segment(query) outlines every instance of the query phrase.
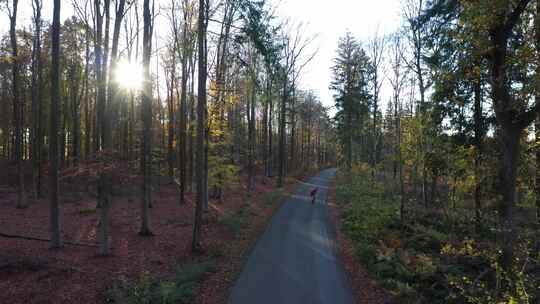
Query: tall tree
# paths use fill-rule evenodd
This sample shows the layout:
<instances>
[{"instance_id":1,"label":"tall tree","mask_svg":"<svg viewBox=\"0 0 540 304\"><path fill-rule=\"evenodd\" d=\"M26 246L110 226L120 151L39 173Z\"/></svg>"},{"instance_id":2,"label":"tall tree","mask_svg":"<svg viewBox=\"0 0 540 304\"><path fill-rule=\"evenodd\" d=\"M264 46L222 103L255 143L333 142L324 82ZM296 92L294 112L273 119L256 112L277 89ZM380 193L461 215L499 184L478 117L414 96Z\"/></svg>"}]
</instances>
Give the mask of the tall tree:
<instances>
[{"instance_id":1,"label":"tall tree","mask_svg":"<svg viewBox=\"0 0 540 304\"><path fill-rule=\"evenodd\" d=\"M536 63L536 93L535 100L536 104L540 104L540 0L536 0L535 28L535 35L536 55L538 59ZM537 220L540 224L540 145L537 144L540 142L540 111L536 119L536 127L535 125L537 147L536 150L536 167L537 165L536 174L536 204L537 212L536 210Z\"/></svg>"},{"instance_id":2,"label":"tall tree","mask_svg":"<svg viewBox=\"0 0 540 304\"><path fill-rule=\"evenodd\" d=\"M143 145L141 158L143 178L143 193L141 213L141 226L139 234L145 236L152 235L149 225L149 206L151 202L151 181L152 147L151 143L152 137L152 132L151 134L152 124L152 80L150 72L150 62L152 43L153 20L151 15L150 6L150 0L144 0L143 7L143 21L144 25L143 34L143 76L144 80L143 84L142 101L143 136L142 141Z\"/></svg>"},{"instance_id":3,"label":"tall tree","mask_svg":"<svg viewBox=\"0 0 540 304\"><path fill-rule=\"evenodd\" d=\"M378 118L379 110L379 103L381 87L383 83L383 79L382 74L383 74L382 67L384 58L384 54L386 46L386 38L379 36L377 32L374 37L369 41L368 48L368 54L369 54L372 72L372 89L373 93L372 100L372 113L373 117L372 130L372 144L371 163L373 168L372 175L375 176L375 166L378 162L379 138L379 124L380 118Z\"/></svg>"},{"instance_id":4,"label":"tall tree","mask_svg":"<svg viewBox=\"0 0 540 304\"><path fill-rule=\"evenodd\" d=\"M489 1L480 1L476 3L462 3L461 21L469 25L476 37L486 44L484 48L488 69L488 78L491 88L490 92L498 128L497 134L501 150L500 169L499 174L501 199L498 207L501 227L500 232L500 241L502 249L501 263L505 270L509 270L513 263L516 237L515 217L516 195L517 171L521 146L520 140L523 134L524 129L534 121L540 108L540 102L533 106L528 106L528 100L523 97L523 90L516 92L514 84L520 82L522 78L515 78L520 73L513 73L509 71L516 71L516 63L509 59L517 57L516 50L510 47L517 38L514 33L518 31L519 24L532 0L517 0L510 3L502 2L493 3ZM478 13L484 14L486 18L475 19Z\"/></svg>"},{"instance_id":5,"label":"tall tree","mask_svg":"<svg viewBox=\"0 0 540 304\"><path fill-rule=\"evenodd\" d=\"M118 53L119 39L122 22L126 12L126 0L119 0L115 2L115 14L110 61L108 88L107 90L108 94L108 99L106 115L105 146L106 149L112 149L112 136L115 130L120 130L119 126L116 124L119 120L119 105L117 100L118 96L118 86L117 82L113 80L113 74L116 70L118 61Z\"/></svg>"},{"instance_id":6,"label":"tall tree","mask_svg":"<svg viewBox=\"0 0 540 304\"><path fill-rule=\"evenodd\" d=\"M66 125L72 126L68 133L71 144L69 148L69 154L74 166L78 166L81 154L80 151L81 133L80 108L83 90L81 90L83 79L83 59L81 56L82 42L84 39L84 23L74 17L64 22L64 33L62 36L62 47L63 52L62 57L66 63L65 70L65 79L62 83L64 84L66 101L66 109L70 108L64 115L64 121L70 122Z\"/></svg>"},{"instance_id":7,"label":"tall tree","mask_svg":"<svg viewBox=\"0 0 540 304\"><path fill-rule=\"evenodd\" d=\"M59 206L59 153L58 148L59 118L58 113L60 101L60 18L61 0L54 0L53 19L51 34L51 97L50 128L49 157L51 162L50 175L50 187L49 191L50 201L50 221L51 237L50 246L53 248L58 248L62 246L60 231Z\"/></svg>"},{"instance_id":8,"label":"tall tree","mask_svg":"<svg viewBox=\"0 0 540 304\"><path fill-rule=\"evenodd\" d=\"M110 51L109 47L110 39L110 8L111 0L103 0L103 16L105 24L104 28L102 44L103 57L101 63L101 74L100 72L101 79L98 85L98 99L101 115L99 119L100 129L101 150L105 149L110 150L112 143L112 139L110 127L109 128L110 123L109 118L110 118L108 98L109 97L107 93L109 76L109 63Z\"/></svg>"},{"instance_id":9,"label":"tall tree","mask_svg":"<svg viewBox=\"0 0 540 304\"><path fill-rule=\"evenodd\" d=\"M41 160L42 156L41 149L43 137L42 134L42 103L41 99L42 75L41 46L41 32L42 20L41 16L42 6L42 0L33 0L32 5L33 11L34 34L32 52L32 123L31 150L32 162L33 190L35 197L41 197Z\"/></svg>"},{"instance_id":10,"label":"tall tree","mask_svg":"<svg viewBox=\"0 0 540 304\"><path fill-rule=\"evenodd\" d=\"M403 10L407 24L408 35L407 36L412 52L412 58L407 60L407 64L416 77L416 82L420 96L417 106L416 114L422 122L423 127L420 134L420 143L419 152L421 155L420 159L425 161L426 157L428 144L426 141L428 137L426 133L427 127L427 115L426 92L431 86L427 78L428 69L424 63L426 44L428 42L425 28L420 25L418 21L426 7L426 2L423 0L405 0ZM421 191L423 204L427 207L427 169L425 163L416 165L421 167Z\"/></svg>"},{"instance_id":11,"label":"tall tree","mask_svg":"<svg viewBox=\"0 0 540 304\"><path fill-rule=\"evenodd\" d=\"M188 104L187 100L188 94L188 85L189 73L188 60L192 53L192 43L190 38L191 34L191 26L193 14L193 8L189 0L182 0L182 7L183 16L181 25L179 25L176 14L176 0L171 1L171 19L173 35L173 51L178 53L181 63L181 69L180 90L176 86L177 100L180 103L177 107L176 119L177 125L177 135L176 146L178 158L178 169L180 194L179 199L180 204L184 203L185 199L185 194L187 187L187 178L191 175L186 173L188 164L187 151L188 146L187 139L188 115ZM175 59L176 53L172 55Z\"/></svg>"},{"instance_id":12,"label":"tall tree","mask_svg":"<svg viewBox=\"0 0 540 304\"><path fill-rule=\"evenodd\" d=\"M257 56L254 52L252 49L251 57L250 72L249 70L250 78L250 90L247 113L248 112L247 118L248 116L248 180L247 191L250 196L254 188L254 182L255 174L254 161L256 148L255 135L255 122L256 118L255 115L256 99L257 77Z\"/></svg>"},{"instance_id":13,"label":"tall tree","mask_svg":"<svg viewBox=\"0 0 540 304\"><path fill-rule=\"evenodd\" d=\"M371 78L369 60L365 52L351 34L347 33L344 37L340 38L338 45L337 54L332 67L332 82L329 88L335 92L334 96L336 107L338 111L335 118L337 123L338 132L343 155L345 159L346 168L351 169L355 158L353 154L354 146L354 139L360 135L362 126L367 123L366 116L369 109L369 100L368 85Z\"/></svg>"},{"instance_id":14,"label":"tall tree","mask_svg":"<svg viewBox=\"0 0 540 304\"><path fill-rule=\"evenodd\" d=\"M105 90L104 76L105 71L102 69L103 65L102 63L103 59L103 15L101 12L101 0L94 0L94 43L94 64L96 84L96 116L94 138L94 153L100 150L102 146L101 136L102 132L102 122L104 114L105 100Z\"/></svg>"},{"instance_id":15,"label":"tall tree","mask_svg":"<svg viewBox=\"0 0 540 304\"><path fill-rule=\"evenodd\" d=\"M90 154L93 150L91 146L92 139L91 135L92 131L92 123L91 102L90 93L92 89L90 81L91 70L91 66L90 62L91 58L91 52L90 48L93 36L91 34L92 28L89 11L89 8L92 4L92 0L85 0L82 6L76 1L73 2L73 7L77 14L78 18L82 21L84 28L84 43L85 51L84 62L83 89L81 95L83 104L84 118L84 141L80 141L82 145L81 152L85 159L89 159Z\"/></svg>"},{"instance_id":16,"label":"tall tree","mask_svg":"<svg viewBox=\"0 0 540 304\"><path fill-rule=\"evenodd\" d=\"M175 129L176 126L175 123L178 118L175 112L175 106L174 102L175 100L176 78L176 45L177 45L174 41L169 52L169 56L170 66L167 72L169 74L170 82L166 80L168 92L167 101L168 118L167 135L168 140L167 147L168 176L172 179L174 176L174 151Z\"/></svg>"},{"instance_id":17,"label":"tall tree","mask_svg":"<svg viewBox=\"0 0 540 304\"><path fill-rule=\"evenodd\" d=\"M91 124L90 101L90 84L89 80L90 74L90 49L91 31L88 19L87 7L89 2L87 1L85 5L84 18L86 24L85 29L85 57L84 80L84 96L83 94L84 104L85 125L84 127L85 131L84 148L84 158L87 159L90 157L91 145Z\"/></svg>"},{"instance_id":18,"label":"tall tree","mask_svg":"<svg viewBox=\"0 0 540 304\"><path fill-rule=\"evenodd\" d=\"M193 52L191 49L191 43L189 40L191 21L193 13L188 0L183 0L182 4L183 12L183 22L181 38L182 47L180 49L178 40L176 43L176 49L181 51L181 93L179 100L180 104L178 108L179 112L177 116L179 125L178 131L179 137L177 147L179 154L180 193L180 204L185 201L185 197L186 186L188 183L188 176L190 181L192 175L190 171L187 175L187 167L188 159L186 150L188 146L187 141L188 115L187 111L188 107L187 95L187 86L189 77L188 58ZM175 32L177 32L176 27L175 28ZM175 35L176 40L177 35Z\"/></svg>"},{"instance_id":19,"label":"tall tree","mask_svg":"<svg viewBox=\"0 0 540 304\"><path fill-rule=\"evenodd\" d=\"M394 145L393 168L394 180L398 175L399 179L400 207L400 218L403 222L405 218L405 193L403 171L403 159L401 149L401 140L402 136L401 127L401 120L402 108L401 95L407 79L407 75L403 70L404 66L403 59L403 46L401 34L397 33L391 38L390 53L390 57L391 75L389 79L392 89L393 108L394 112L393 116L395 133L394 138L395 142Z\"/></svg>"},{"instance_id":20,"label":"tall tree","mask_svg":"<svg viewBox=\"0 0 540 304\"><path fill-rule=\"evenodd\" d=\"M14 148L15 159L17 164L17 180L18 184L17 199L17 208L27 208L27 201L24 182L23 155L23 134L22 136L23 114L24 109L22 99L20 98L19 85L21 84L19 72L19 59L16 26L17 22L18 0L13 0L11 8L7 3L7 8L10 21L10 38L11 46L12 68L12 91L13 99L15 139Z\"/></svg>"},{"instance_id":21,"label":"tall tree","mask_svg":"<svg viewBox=\"0 0 540 304\"><path fill-rule=\"evenodd\" d=\"M279 72L281 84L280 108L279 112L278 129L279 138L278 149L278 173L277 186L282 187L286 171L287 147L286 134L287 116L291 116L287 107L294 89L294 85L298 78L299 73L307 63L313 59L316 53L315 52L302 61L301 57L305 52L311 43L314 41L315 37L303 37L303 25L301 23L288 32L282 32L281 37L282 41L280 69Z\"/></svg>"},{"instance_id":22,"label":"tall tree","mask_svg":"<svg viewBox=\"0 0 540 304\"><path fill-rule=\"evenodd\" d=\"M199 0L198 35L197 39L198 43L198 85L197 108L197 124L196 147L196 193L195 220L193 229L192 250L196 251L200 250L202 218L202 215L207 185L204 179L205 173L204 171L206 167L204 163L205 161L205 143L206 117L206 103L207 59L206 39L207 17L207 11L208 9L206 0Z\"/></svg>"}]
</instances>

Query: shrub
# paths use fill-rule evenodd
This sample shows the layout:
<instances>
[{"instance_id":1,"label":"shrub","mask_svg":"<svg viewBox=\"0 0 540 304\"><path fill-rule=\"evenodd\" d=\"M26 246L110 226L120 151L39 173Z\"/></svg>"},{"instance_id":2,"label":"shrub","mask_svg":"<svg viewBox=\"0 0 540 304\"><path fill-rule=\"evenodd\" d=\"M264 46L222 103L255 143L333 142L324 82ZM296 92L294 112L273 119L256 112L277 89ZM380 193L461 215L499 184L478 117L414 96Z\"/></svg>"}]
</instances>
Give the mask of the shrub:
<instances>
[{"instance_id":1,"label":"shrub","mask_svg":"<svg viewBox=\"0 0 540 304\"><path fill-rule=\"evenodd\" d=\"M235 213L224 217L219 222L226 227L233 233L235 237L238 237L242 229L246 227L249 223L250 209L249 205L246 205L239 210Z\"/></svg>"},{"instance_id":2,"label":"shrub","mask_svg":"<svg viewBox=\"0 0 540 304\"><path fill-rule=\"evenodd\" d=\"M264 200L267 205L272 205L280 201L283 197L283 189L277 189L275 190L274 190L265 194Z\"/></svg>"},{"instance_id":3,"label":"shrub","mask_svg":"<svg viewBox=\"0 0 540 304\"><path fill-rule=\"evenodd\" d=\"M193 302L197 290L201 281L208 273L216 271L216 263L212 260L206 260L202 261L196 261L177 267L174 279L170 280L161 280L153 277L147 272L143 272L136 281L132 282L122 278L114 282L112 287L106 292L106 298L108 303L128 304L170 304L177 303L188 304Z\"/></svg>"}]
</instances>

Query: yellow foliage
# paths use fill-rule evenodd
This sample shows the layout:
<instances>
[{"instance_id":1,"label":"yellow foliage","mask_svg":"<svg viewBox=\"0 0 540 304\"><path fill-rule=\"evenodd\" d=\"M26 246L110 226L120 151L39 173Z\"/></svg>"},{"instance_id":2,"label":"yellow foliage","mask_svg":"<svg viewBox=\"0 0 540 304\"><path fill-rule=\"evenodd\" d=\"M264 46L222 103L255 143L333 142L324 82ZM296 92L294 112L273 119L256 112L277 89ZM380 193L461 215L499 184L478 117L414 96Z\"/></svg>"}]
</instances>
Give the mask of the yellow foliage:
<instances>
[{"instance_id":1,"label":"yellow foliage","mask_svg":"<svg viewBox=\"0 0 540 304\"><path fill-rule=\"evenodd\" d=\"M228 96L230 97L229 98L228 101L229 105L234 105L238 103L240 99L240 97L236 94L232 94Z\"/></svg>"}]
</instances>

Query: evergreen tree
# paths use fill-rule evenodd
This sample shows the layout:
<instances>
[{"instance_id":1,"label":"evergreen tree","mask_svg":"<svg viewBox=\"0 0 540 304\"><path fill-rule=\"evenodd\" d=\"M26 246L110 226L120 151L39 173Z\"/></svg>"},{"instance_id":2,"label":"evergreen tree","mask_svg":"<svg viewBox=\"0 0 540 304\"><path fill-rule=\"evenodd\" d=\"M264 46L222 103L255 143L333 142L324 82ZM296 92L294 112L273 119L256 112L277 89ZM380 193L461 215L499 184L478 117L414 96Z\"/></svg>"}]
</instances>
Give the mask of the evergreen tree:
<instances>
[{"instance_id":1,"label":"evergreen tree","mask_svg":"<svg viewBox=\"0 0 540 304\"><path fill-rule=\"evenodd\" d=\"M332 69L333 79L329 88L335 92L334 97L337 111L335 118L337 125L338 134L345 160L346 167L350 169L354 161L353 156L353 152L356 142L365 140L365 130L368 124L371 96L369 93L369 84L372 76L372 72L369 59L364 51L354 37L350 33L346 33L346 35L339 40L337 52ZM367 160L368 155L362 154L363 161Z\"/></svg>"}]
</instances>

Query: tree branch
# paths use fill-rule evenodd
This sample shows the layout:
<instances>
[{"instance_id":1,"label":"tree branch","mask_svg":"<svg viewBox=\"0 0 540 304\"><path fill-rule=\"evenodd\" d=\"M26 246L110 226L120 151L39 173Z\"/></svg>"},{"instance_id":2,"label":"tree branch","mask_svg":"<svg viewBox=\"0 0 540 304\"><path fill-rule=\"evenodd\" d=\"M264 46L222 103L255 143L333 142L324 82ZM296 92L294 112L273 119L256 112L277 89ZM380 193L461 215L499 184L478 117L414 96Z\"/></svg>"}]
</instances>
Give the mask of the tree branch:
<instances>
[{"instance_id":1,"label":"tree branch","mask_svg":"<svg viewBox=\"0 0 540 304\"><path fill-rule=\"evenodd\" d=\"M525 10L527 6L531 1L532 0L521 0L516 7L510 14L509 18L508 19L504 25L505 32L507 33L511 31L517 23L518 22L521 15Z\"/></svg>"}]
</instances>

